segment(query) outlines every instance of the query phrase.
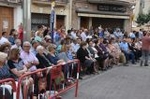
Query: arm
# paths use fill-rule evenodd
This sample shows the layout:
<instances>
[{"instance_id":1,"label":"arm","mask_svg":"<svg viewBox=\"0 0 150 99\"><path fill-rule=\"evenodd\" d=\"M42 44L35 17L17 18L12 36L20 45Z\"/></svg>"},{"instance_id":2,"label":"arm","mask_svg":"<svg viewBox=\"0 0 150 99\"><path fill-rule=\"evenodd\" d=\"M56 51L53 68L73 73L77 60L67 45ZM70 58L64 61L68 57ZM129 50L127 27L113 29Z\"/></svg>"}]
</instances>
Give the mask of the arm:
<instances>
[{"instance_id":1,"label":"arm","mask_svg":"<svg viewBox=\"0 0 150 99\"><path fill-rule=\"evenodd\" d=\"M12 69L11 70L12 74L13 73L18 77L22 76L27 70L27 69L24 65L24 69L23 70L19 70L19 72L16 68Z\"/></svg>"},{"instance_id":2,"label":"arm","mask_svg":"<svg viewBox=\"0 0 150 99\"><path fill-rule=\"evenodd\" d=\"M8 65L10 69L10 71L14 74L19 77L25 72L27 71L27 70L26 66L23 66L23 70L19 70L19 72L17 69L14 65L11 60L8 60Z\"/></svg>"}]
</instances>

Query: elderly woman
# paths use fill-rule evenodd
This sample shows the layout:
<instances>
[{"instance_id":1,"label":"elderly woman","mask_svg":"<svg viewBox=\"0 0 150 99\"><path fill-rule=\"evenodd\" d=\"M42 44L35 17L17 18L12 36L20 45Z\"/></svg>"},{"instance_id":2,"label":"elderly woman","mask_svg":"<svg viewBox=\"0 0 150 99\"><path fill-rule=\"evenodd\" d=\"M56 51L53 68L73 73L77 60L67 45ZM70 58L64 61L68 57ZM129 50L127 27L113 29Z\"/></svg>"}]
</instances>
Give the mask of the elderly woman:
<instances>
[{"instance_id":1,"label":"elderly woman","mask_svg":"<svg viewBox=\"0 0 150 99\"><path fill-rule=\"evenodd\" d=\"M5 64L7 60L7 57L8 55L2 52L0 52L0 80L3 79L10 78L11 76L10 72L9 71L8 66ZM5 82L5 85L0 85L0 97L3 97L3 90L5 87L5 99L12 99L12 92L11 94L12 88L9 84L9 83L6 84Z\"/></svg>"},{"instance_id":2,"label":"elderly woman","mask_svg":"<svg viewBox=\"0 0 150 99\"><path fill-rule=\"evenodd\" d=\"M37 57L39 61L39 65L38 63L37 68L43 68L48 67L52 65L50 61L49 61L47 57L44 53L44 47L40 45L36 48L37 53L36 56Z\"/></svg>"},{"instance_id":3,"label":"elderly woman","mask_svg":"<svg viewBox=\"0 0 150 99\"><path fill-rule=\"evenodd\" d=\"M36 66L37 64L38 66L39 62L35 55L31 52L30 53L31 46L30 42L27 41L23 43L23 50L20 54L20 56L23 60L27 67L28 70L29 68L29 71L35 71L37 69Z\"/></svg>"},{"instance_id":4,"label":"elderly woman","mask_svg":"<svg viewBox=\"0 0 150 99\"><path fill-rule=\"evenodd\" d=\"M55 45L52 44L48 46L48 52L49 50L48 58L52 64L56 65L59 64L65 63L65 61L59 58L56 54L56 50Z\"/></svg>"},{"instance_id":5,"label":"elderly woman","mask_svg":"<svg viewBox=\"0 0 150 99\"><path fill-rule=\"evenodd\" d=\"M9 42L6 42L0 46L0 51L5 53L8 54L10 50L11 46Z\"/></svg>"},{"instance_id":6,"label":"elderly woman","mask_svg":"<svg viewBox=\"0 0 150 99\"><path fill-rule=\"evenodd\" d=\"M97 53L99 57L100 58L96 58L99 63L100 67L100 68L103 72L104 69L105 71L107 66L108 60L109 59L107 55L105 55L103 49L99 46L100 44L100 40L96 39L94 42L95 44L95 48L98 52Z\"/></svg>"},{"instance_id":7,"label":"elderly woman","mask_svg":"<svg viewBox=\"0 0 150 99\"><path fill-rule=\"evenodd\" d=\"M87 43L86 42L82 42L80 45L80 47L77 52L77 57L84 66L86 66L87 70L86 72L89 74L96 72L94 70L94 62L89 56L89 54L87 50Z\"/></svg>"},{"instance_id":8,"label":"elderly woman","mask_svg":"<svg viewBox=\"0 0 150 99\"><path fill-rule=\"evenodd\" d=\"M0 79L2 79L9 78L11 75L9 71L8 66L5 64L7 60L7 56L8 56L6 53L0 52Z\"/></svg>"},{"instance_id":9,"label":"elderly woman","mask_svg":"<svg viewBox=\"0 0 150 99\"><path fill-rule=\"evenodd\" d=\"M27 72L27 69L23 61L20 57L20 50L16 48L12 49L11 48L9 55L9 59L7 63L8 63L9 68L12 75L15 80L18 80L19 76L20 77ZM26 95L27 97L26 91L28 91L30 86L33 84L33 80L30 76L29 78L26 79L28 80L23 80L23 85L27 83L27 86L23 86L24 91L23 89L23 95L24 99L25 99Z\"/></svg>"},{"instance_id":10,"label":"elderly woman","mask_svg":"<svg viewBox=\"0 0 150 99\"><path fill-rule=\"evenodd\" d=\"M49 88L50 82L50 80L49 75L50 77L49 73L47 73L43 72L42 74L43 76L41 78L37 77L36 78L38 82L35 82L35 85L36 93L34 93L36 97L38 94L38 92L40 92L44 91L49 90L50 86ZM39 61L39 64L37 65L37 69L50 67L52 65L48 58L47 57L44 52L44 47L40 45L36 48L37 53L36 56ZM44 87L40 86L40 84L39 85L37 84L42 82L39 81L43 79L44 81L45 79L44 83L45 83Z\"/></svg>"}]
</instances>

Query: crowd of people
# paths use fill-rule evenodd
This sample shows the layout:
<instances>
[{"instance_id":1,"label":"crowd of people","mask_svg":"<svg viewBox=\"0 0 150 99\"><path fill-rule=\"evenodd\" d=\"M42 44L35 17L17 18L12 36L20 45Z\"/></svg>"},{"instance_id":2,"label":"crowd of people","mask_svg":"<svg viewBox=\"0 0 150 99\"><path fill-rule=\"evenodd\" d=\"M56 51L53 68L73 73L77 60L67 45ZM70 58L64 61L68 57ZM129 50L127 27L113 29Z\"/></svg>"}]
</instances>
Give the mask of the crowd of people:
<instances>
[{"instance_id":1,"label":"crowd of people","mask_svg":"<svg viewBox=\"0 0 150 99\"><path fill-rule=\"evenodd\" d=\"M34 34L30 41L24 41L19 38L17 30L12 29L8 37L6 32L2 32L2 36L0 39L0 79L13 78L17 81L19 77L26 73L35 71L35 70L44 68L48 68L54 65L63 64L64 66L62 74L62 79L66 79L69 69L67 64L64 64L74 59L79 59L81 64L80 69L80 78L81 80L83 75L96 74L100 71L104 71L115 66L121 66L119 65L127 66L130 64L135 64L140 61L140 57L142 56L142 39L146 36L145 40L147 44L146 47L145 56L141 59L146 59L146 61L142 60L140 65L148 66L148 52L147 50L149 46L149 32L141 30L139 31L133 31L130 33L125 32L119 28L113 30L108 28L104 29L100 26L94 30L93 27L89 29L82 28L79 30L72 28L65 33L65 29L55 29L54 32L53 37L51 37L50 31L47 27L40 25L37 30ZM31 77L28 77L28 84L27 90L35 83L34 93L35 99L37 98L38 94L39 87L37 82L34 82L32 75ZM49 87L49 83L47 83L47 87L46 90L50 90ZM35 79L39 79L39 74L37 74ZM76 71L74 71L74 78L75 76ZM48 73L42 75L50 75ZM45 81L49 82L49 78ZM26 94L25 92L22 97ZM76 68L76 66L73 67ZM22 88L25 89L27 88Z\"/></svg>"}]
</instances>

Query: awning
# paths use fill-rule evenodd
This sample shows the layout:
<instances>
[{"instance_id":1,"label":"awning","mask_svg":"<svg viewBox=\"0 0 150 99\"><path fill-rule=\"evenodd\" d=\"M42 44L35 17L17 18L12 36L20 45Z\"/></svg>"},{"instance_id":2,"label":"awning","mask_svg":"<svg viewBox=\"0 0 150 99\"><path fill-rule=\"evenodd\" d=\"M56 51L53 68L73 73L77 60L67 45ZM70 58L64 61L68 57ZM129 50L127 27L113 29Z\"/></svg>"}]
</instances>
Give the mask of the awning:
<instances>
[{"instance_id":1,"label":"awning","mask_svg":"<svg viewBox=\"0 0 150 99\"><path fill-rule=\"evenodd\" d=\"M92 17L103 18L107 18L120 19L130 19L130 16L126 16L116 15L107 15L101 14L97 14L83 13L78 13L78 16L88 17Z\"/></svg>"}]
</instances>

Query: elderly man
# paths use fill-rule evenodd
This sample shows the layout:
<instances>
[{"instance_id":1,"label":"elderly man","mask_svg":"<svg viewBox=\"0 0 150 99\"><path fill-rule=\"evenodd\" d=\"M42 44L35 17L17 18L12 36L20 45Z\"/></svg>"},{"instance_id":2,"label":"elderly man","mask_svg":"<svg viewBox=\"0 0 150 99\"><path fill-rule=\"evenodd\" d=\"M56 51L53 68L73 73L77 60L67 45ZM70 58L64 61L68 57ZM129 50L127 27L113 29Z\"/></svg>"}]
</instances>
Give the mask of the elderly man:
<instances>
[{"instance_id":1,"label":"elderly man","mask_svg":"<svg viewBox=\"0 0 150 99\"><path fill-rule=\"evenodd\" d=\"M23 50L20 55L20 56L23 60L30 72L31 71L35 71L37 69L36 66L37 64L38 66L39 62L35 55L31 52L30 51L31 46L30 42L27 41L23 43Z\"/></svg>"}]
</instances>

